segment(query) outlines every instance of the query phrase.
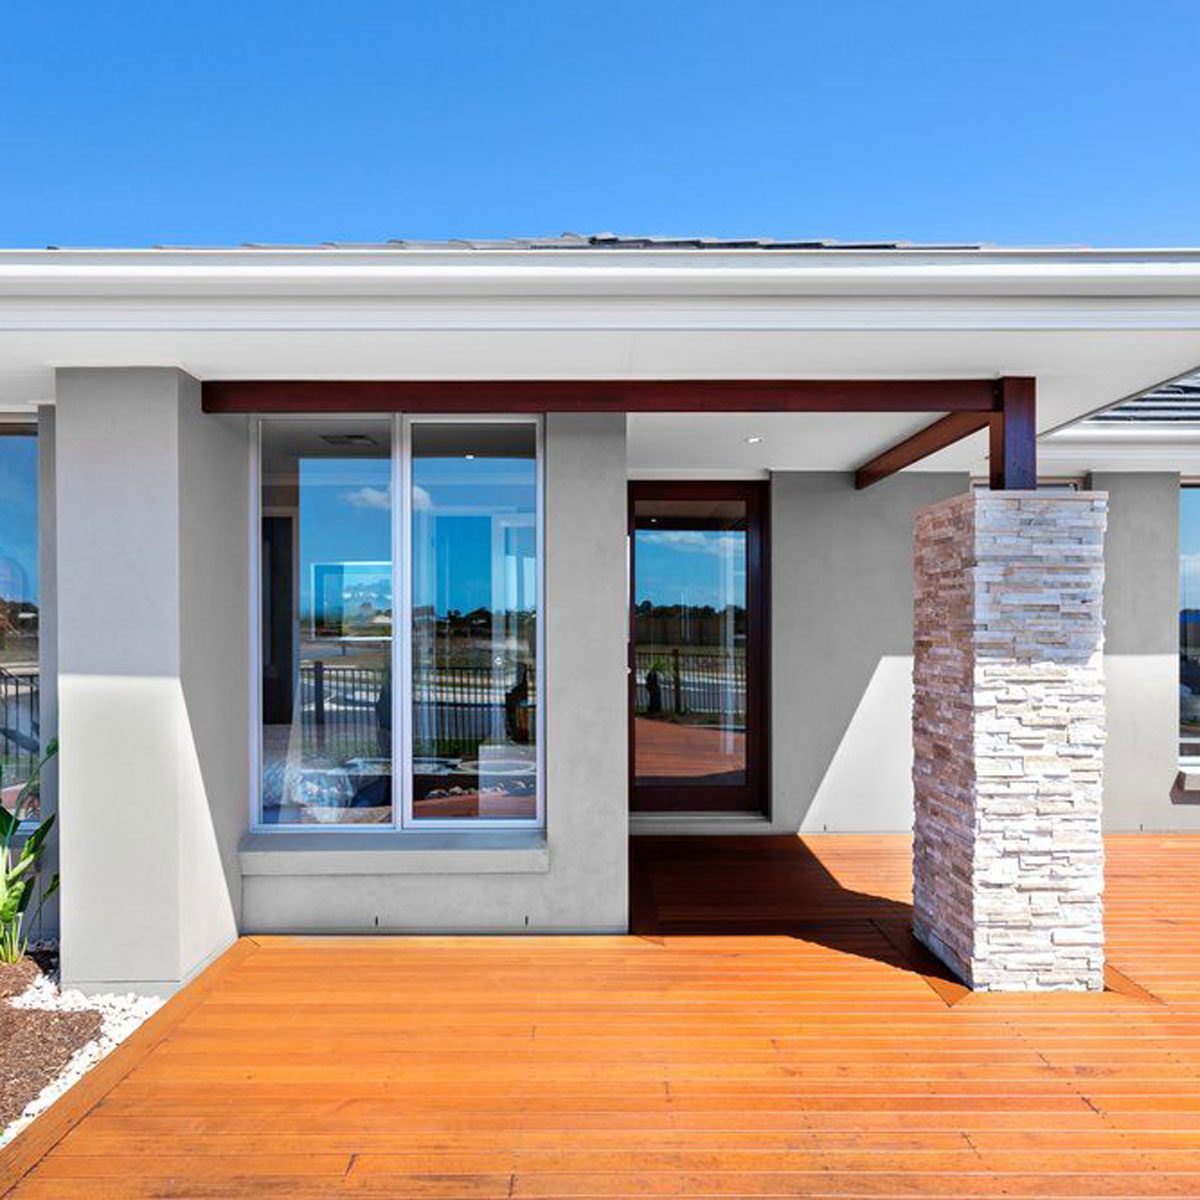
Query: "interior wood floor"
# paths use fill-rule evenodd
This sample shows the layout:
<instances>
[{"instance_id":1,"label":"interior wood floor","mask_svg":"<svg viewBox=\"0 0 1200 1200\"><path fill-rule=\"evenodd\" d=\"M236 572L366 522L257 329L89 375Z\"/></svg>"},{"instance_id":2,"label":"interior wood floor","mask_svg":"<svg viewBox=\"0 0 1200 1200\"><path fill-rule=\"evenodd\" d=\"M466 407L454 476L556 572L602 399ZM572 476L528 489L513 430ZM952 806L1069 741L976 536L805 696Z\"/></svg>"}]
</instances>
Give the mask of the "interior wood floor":
<instances>
[{"instance_id":1,"label":"interior wood floor","mask_svg":"<svg viewBox=\"0 0 1200 1200\"><path fill-rule=\"evenodd\" d=\"M636 935L618 937L243 939L0 1156L0 1191L22 1198L280 1196L595 1197L1200 1196L1200 836L1109 838L1108 923L1112 990L1093 995L989 996L966 993L916 950L907 935L908 839L826 835L803 839L635 839L632 851Z\"/></svg>"}]
</instances>

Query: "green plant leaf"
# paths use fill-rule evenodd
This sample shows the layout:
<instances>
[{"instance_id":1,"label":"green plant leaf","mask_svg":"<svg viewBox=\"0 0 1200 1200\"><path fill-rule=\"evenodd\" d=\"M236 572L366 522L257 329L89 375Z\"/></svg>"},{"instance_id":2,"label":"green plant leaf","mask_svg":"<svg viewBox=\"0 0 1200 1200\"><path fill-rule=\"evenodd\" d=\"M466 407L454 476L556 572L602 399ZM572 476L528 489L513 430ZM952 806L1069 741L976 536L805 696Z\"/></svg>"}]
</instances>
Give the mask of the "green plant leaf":
<instances>
[{"instance_id":1,"label":"green plant leaf","mask_svg":"<svg viewBox=\"0 0 1200 1200\"><path fill-rule=\"evenodd\" d=\"M23 898L29 890L28 881L21 881L8 891L0 905L0 925L8 926L18 919L28 901Z\"/></svg>"},{"instance_id":2,"label":"green plant leaf","mask_svg":"<svg viewBox=\"0 0 1200 1200\"><path fill-rule=\"evenodd\" d=\"M43 845L55 821L55 814L50 814L27 839L22 849L22 857L37 858L40 854Z\"/></svg>"},{"instance_id":3,"label":"green plant leaf","mask_svg":"<svg viewBox=\"0 0 1200 1200\"><path fill-rule=\"evenodd\" d=\"M13 810L17 817L21 818L23 809L29 799L37 795L41 773L44 767L58 752L58 738L53 738L47 745L40 759L35 766L19 793Z\"/></svg>"},{"instance_id":4,"label":"green plant leaf","mask_svg":"<svg viewBox=\"0 0 1200 1200\"><path fill-rule=\"evenodd\" d=\"M14 884L23 876L29 873L35 865L36 861L35 859L22 856L6 873L6 878L9 884Z\"/></svg>"}]
</instances>

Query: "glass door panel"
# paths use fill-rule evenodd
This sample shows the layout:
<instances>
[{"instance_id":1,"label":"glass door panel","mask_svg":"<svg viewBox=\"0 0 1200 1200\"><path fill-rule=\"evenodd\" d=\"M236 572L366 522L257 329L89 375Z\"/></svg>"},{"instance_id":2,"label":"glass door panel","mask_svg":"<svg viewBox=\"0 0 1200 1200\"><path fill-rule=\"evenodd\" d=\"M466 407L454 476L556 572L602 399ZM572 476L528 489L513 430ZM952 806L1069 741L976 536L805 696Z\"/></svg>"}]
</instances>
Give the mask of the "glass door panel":
<instances>
[{"instance_id":1,"label":"glass door panel","mask_svg":"<svg viewBox=\"0 0 1200 1200\"><path fill-rule=\"evenodd\" d=\"M759 810L763 809L762 598L762 487L754 484L638 484L633 485L631 499L632 608L631 621L631 805L636 810Z\"/></svg>"}]
</instances>

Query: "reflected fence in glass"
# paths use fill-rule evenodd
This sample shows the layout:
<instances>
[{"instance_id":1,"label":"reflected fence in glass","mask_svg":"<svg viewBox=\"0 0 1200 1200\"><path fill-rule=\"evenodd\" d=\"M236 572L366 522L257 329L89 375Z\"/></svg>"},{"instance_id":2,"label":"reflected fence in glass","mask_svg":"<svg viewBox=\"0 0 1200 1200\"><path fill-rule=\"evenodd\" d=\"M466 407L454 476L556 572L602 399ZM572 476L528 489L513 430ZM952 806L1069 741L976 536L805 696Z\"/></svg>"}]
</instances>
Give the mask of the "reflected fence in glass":
<instances>
[{"instance_id":1,"label":"reflected fence in glass","mask_svg":"<svg viewBox=\"0 0 1200 1200\"><path fill-rule=\"evenodd\" d=\"M0 428L0 803L11 812L23 786L30 777L40 757L39 585L38 580L38 505L37 436L35 428L23 424ZM25 815L33 820L38 815L36 800L25 808Z\"/></svg>"},{"instance_id":2,"label":"reflected fence in glass","mask_svg":"<svg viewBox=\"0 0 1200 1200\"><path fill-rule=\"evenodd\" d=\"M743 787L747 781L747 504L743 499L636 498L634 502L634 637L633 676L635 784L678 787Z\"/></svg>"}]
</instances>

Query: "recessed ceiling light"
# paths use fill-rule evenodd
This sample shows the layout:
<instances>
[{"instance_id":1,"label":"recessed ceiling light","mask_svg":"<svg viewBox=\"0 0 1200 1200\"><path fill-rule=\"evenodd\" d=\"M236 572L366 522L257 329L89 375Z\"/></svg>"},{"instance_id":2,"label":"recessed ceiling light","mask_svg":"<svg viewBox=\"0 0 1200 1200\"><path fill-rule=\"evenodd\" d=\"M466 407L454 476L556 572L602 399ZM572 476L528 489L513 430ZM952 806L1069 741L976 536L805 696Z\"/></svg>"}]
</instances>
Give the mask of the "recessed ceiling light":
<instances>
[{"instance_id":1,"label":"recessed ceiling light","mask_svg":"<svg viewBox=\"0 0 1200 1200\"><path fill-rule=\"evenodd\" d=\"M760 444L763 440L762 436L747 436L744 440L746 444L753 445Z\"/></svg>"}]
</instances>

